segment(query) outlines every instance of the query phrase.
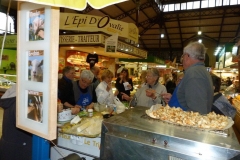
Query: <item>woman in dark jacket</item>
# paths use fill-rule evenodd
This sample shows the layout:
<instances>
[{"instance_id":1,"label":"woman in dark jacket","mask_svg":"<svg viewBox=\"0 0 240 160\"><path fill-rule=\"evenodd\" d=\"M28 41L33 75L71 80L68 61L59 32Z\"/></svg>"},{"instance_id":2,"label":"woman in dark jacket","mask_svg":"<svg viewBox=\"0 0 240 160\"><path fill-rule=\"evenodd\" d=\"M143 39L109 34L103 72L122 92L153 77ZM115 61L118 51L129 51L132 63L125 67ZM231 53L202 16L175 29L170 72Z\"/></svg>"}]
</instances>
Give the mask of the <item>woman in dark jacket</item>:
<instances>
[{"instance_id":1,"label":"woman in dark jacket","mask_svg":"<svg viewBox=\"0 0 240 160\"><path fill-rule=\"evenodd\" d=\"M133 91L133 83L131 78L129 78L129 76L128 69L124 68L123 68L119 77L117 78L115 86L117 90L116 92L117 94L117 96L121 102L122 100L122 93L124 93L128 95L129 97L130 95L130 91Z\"/></svg>"},{"instance_id":2,"label":"woman in dark jacket","mask_svg":"<svg viewBox=\"0 0 240 160\"><path fill-rule=\"evenodd\" d=\"M32 158L32 134L29 133L16 127L16 85L13 86L4 93L0 100L0 105L4 110L3 122L2 129L2 136L0 140L0 160L31 160Z\"/></svg>"}]
</instances>

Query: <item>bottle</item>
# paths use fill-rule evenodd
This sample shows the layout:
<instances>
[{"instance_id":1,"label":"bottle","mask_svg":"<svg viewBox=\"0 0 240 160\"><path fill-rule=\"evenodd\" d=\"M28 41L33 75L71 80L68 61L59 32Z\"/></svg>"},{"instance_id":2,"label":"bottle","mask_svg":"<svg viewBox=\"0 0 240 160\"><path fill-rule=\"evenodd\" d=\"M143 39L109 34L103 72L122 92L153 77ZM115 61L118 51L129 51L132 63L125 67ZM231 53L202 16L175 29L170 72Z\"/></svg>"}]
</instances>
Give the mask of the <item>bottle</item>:
<instances>
[{"instance_id":1,"label":"bottle","mask_svg":"<svg viewBox=\"0 0 240 160\"><path fill-rule=\"evenodd\" d=\"M93 109L88 109L88 117L92 117L93 115Z\"/></svg>"},{"instance_id":2,"label":"bottle","mask_svg":"<svg viewBox=\"0 0 240 160\"><path fill-rule=\"evenodd\" d=\"M59 99L58 100L57 105L57 109L58 113L62 112L63 108L63 105Z\"/></svg>"}]
</instances>

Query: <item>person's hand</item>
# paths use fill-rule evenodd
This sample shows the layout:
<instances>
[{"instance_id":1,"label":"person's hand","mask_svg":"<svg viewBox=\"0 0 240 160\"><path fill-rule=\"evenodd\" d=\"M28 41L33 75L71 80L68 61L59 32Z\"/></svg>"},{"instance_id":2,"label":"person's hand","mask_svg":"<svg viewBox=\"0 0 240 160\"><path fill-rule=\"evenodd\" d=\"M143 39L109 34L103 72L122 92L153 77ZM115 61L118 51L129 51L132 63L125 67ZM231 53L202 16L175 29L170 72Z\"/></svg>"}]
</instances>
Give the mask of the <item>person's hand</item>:
<instances>
[{"instance_id":1,"label":"person's hand","mask_svg":"<svg viewBox=\"0 0 240 160\"><path fill-rule=\"evenodd\" d=\"M129 84L127 85L128 89L132 89L132 88L131 84Z\"/></svg>"},{"instance_id":2,"label":"person's hand","mask_svg":"<svg viewBox=\"0 0 240 160\"><path fill-rule=\"evenodd\" d=\"M76 107L80 108L81 110L82 106L76 104L73 108Z\"/></svg>"},{"instance_id":3,"label":"person's hand","mask_svg":"<svg viewBox=\"0 0 240 160\"><path fill-rule=\"evenodd\" d=\"M114 94L114 96L116 96L120 93L119 92L117 89Z\"/></svg>"},{"instance_id":4,"label":"person's hand","mask_svg":"<svg viewBox=\"0 0 240 160\"><path fill-rule=\"evenodd\" d=\"M123 75L120 75L119 78L120 78L119 83L123 83Z\"/></svg>"},{"instance_id":5,"label":"person's hand","mask_svg":"<svg viewBox=\"0 0 240 160\"><path fill-rule=\"evenodd\" d=\"M123 76L122 74L118 77L122 80L123 80Z\"/></svg>"},{"instance_id":6,"label":"person's hand","mask_svg":"<svg viewBox=\"0 0 240 160\"><path fill-rule=\"evenodd\" d=\"M111 90L112 86L111 83L112 82L108 83L106 90L108 91Z\"/></svg>"},{"instance_id":7,"label":"person's hand","mask_svg":"<svg viewBox=\"0 0 240 160\"><path fill-rule=\"evenodd\" d=\"M156 98L156 94L155 96L156 91L153 89L147 89L146 92L146 96L151 98L154 99Z\"/></svg>"},{"instance_id":8,"label":"person's hand","mask_svg":"<svg viewBox=\"0 0 240 160\"><path fill-rule=\"evenodd\" d=\"M93 109L94 107L94 103L92 103L86 107L87 112L88 110L89 109Z\"/></svg>"},{"instance_id":9,"label":"person's hand","mask_svg":"<svg viewBox=\"0 0 240 160\"><path fill-rule=\"evenodd\" d=\"M72 114L76 114L80 112L80 107L73 107L72 109L71 107L71 112Z\"/></svg>"},{"instance_id":10,"label":"person's hand","mask_svg":"<svg viewBox=\"0 0 240 160\"><path fill-rule=\"evenodd\" d=\"M131 99L131 97L126 94L122 92L121 91L122 99L123 101L124 99L128 101L132 100Z\"/></svg>"},{"instance_id":11,"label":"person's hand","mask_svg":"<svg viewBox=\"0 0 240 160\"><path fill-rule=\"evenodd\" d=\"M167 105L170 100L172 96L170 93L165 93L161 94L162 99L164 100Z\"/></svg>"}]
</instances>

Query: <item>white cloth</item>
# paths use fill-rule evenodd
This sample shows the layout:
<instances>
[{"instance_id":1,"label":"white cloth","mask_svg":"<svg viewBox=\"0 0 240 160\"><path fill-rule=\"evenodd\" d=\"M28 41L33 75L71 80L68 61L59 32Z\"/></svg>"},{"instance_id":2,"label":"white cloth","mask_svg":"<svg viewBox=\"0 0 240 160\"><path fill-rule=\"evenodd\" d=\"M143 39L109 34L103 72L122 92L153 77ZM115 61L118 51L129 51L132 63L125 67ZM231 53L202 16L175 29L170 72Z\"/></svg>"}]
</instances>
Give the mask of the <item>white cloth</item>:
<instances>
[{"instance_id":1,"label":"white cloth","mask_svg":"<svg viewBox=\"0 0 240 160\"><path fill-rule=\"evenodd\" d=\"M7 90L2 96L1 99L9 98L14 97L16 97L16 84L13 84L15 85L11 85L13 86Z\"/></svg>"},{"instance_id":2,"label":"white cloth","mask_svg":"<svg viewBox=\"0 0 240 160\"><path fill-rule=\"evenodd\" d=\"M122 72L122 71L124 67L125 66L121 66L121 67L117 69L117 74Z\"/></svg>"},{"instance_id":3,"label":"white cloth","mask_svg":"<svg viewBox=\"0 0 240 160\"><path fill-rule=\"evenodd\" d=\"M96 91L96 94L98 103L103 104L113 104L114 102L114 97L112 89L111 88L108 92L106 89L107 87L107 83L104 81L102 81L97 87L95 91Z\"/></svg>"}]
</instances>

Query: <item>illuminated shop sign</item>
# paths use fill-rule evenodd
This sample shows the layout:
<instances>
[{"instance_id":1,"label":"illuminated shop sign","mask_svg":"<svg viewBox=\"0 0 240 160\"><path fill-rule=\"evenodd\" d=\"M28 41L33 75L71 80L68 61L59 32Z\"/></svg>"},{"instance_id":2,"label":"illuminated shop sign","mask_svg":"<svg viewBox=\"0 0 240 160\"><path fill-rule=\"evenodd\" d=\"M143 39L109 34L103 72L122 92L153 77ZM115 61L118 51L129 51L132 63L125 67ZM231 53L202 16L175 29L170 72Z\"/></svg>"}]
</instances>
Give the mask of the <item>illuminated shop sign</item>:
<instances>
[{"instance_id":1,"label":"illuminated shop sign","mask_svg":"<svg viewBox=\"0 0 240 160\"><path fill-rule=\"evenodd\" d=\"M101 17L99 16L88 15L84 14L64 13L60 13L60 29L63 30L75 30L79 31L96 32L103 32L111 35L116 33L121 37L123 37L131 40L135 42L136 43L138 43L138 29L136 25L132 23L128 23L116 20L110 19L110 17L108 16Z\"/></svg>"},{"instance_id":2,"label":"illuminated shop sign","mask_svg":"<svg viewBox=\"0 0 240 160\"><path fill-rule=\"evenodd\" d=\"M59 44L90 44L101 43L101 34L90 34L88 35L60 35L59 38Z\"/></svg>"}]
</instances>

